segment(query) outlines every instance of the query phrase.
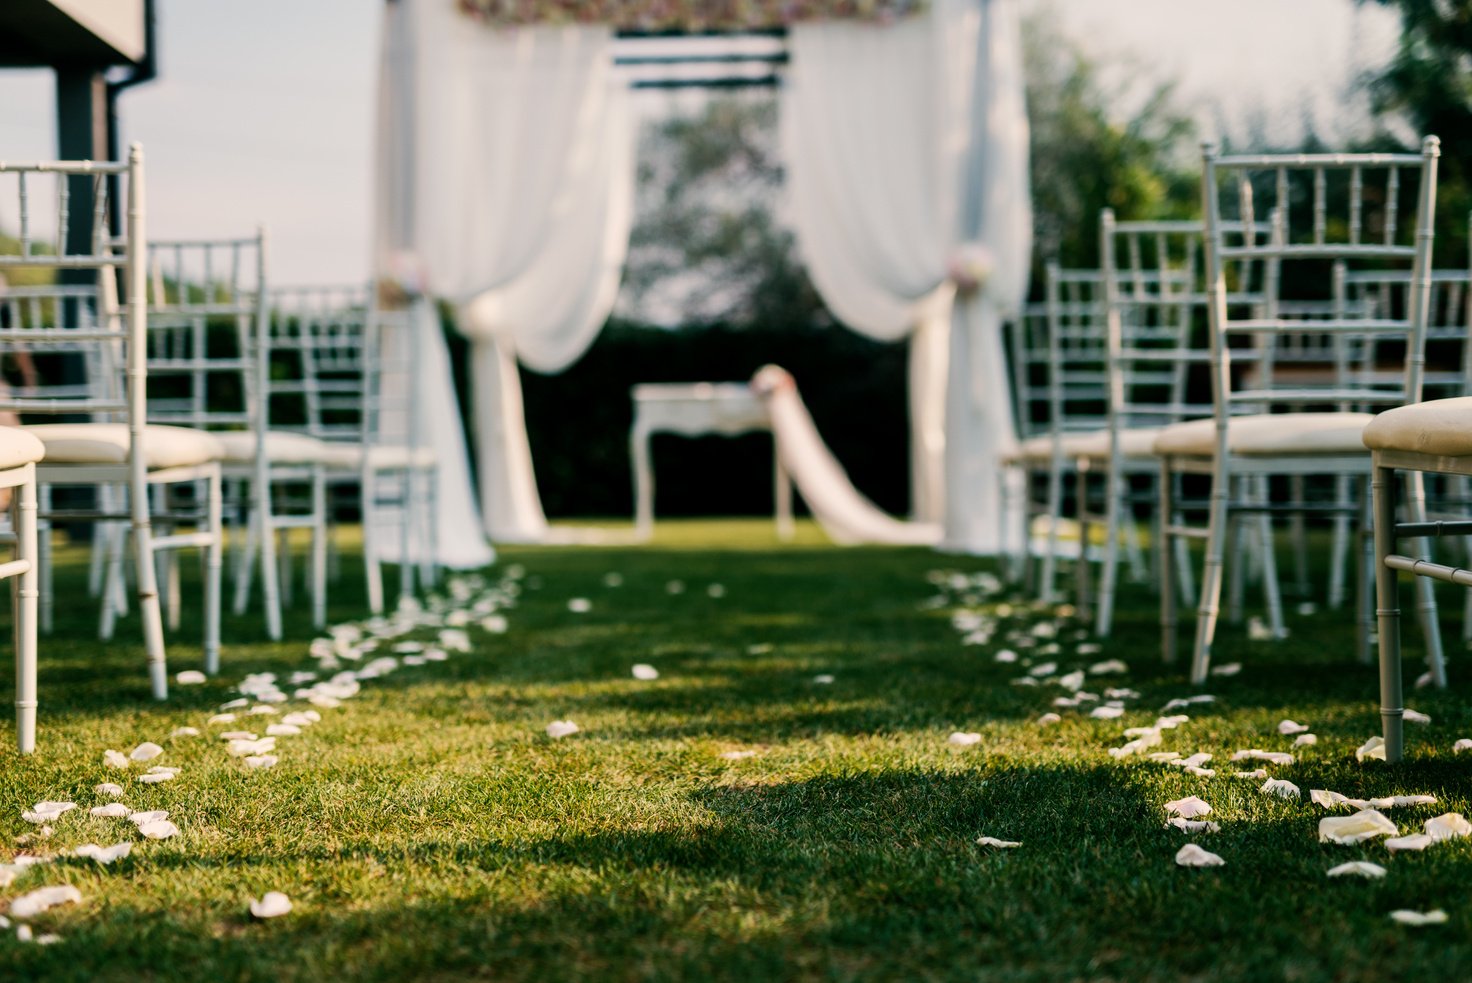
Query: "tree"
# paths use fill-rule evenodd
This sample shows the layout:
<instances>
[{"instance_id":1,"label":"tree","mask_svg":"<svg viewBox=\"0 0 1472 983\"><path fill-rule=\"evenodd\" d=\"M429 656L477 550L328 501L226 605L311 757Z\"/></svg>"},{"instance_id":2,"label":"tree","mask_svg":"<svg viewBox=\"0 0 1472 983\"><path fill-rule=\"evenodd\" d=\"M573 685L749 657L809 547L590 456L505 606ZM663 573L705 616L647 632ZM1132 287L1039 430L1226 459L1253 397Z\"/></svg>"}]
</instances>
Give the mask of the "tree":
<instances>
[{"instance_id":1,"label":"tree","mask_svg":"<svg viewBox=\"0 0 1472 983\"><path fill-rule=\"evenodd\" d=\"M1418 138L1425 133L1440 136L1442 154L1439 166L1437 255L1464 258L1468 247L1468 213L1472 203L1469 187L1472 182L1472 64L1472 4L1465 0L1372 0L1399 11L1402 30L1398 48L1390 63L1368 80L1374 108L1386 127L1385 138L1408 132Z\"/></svg>"}]
</instances>

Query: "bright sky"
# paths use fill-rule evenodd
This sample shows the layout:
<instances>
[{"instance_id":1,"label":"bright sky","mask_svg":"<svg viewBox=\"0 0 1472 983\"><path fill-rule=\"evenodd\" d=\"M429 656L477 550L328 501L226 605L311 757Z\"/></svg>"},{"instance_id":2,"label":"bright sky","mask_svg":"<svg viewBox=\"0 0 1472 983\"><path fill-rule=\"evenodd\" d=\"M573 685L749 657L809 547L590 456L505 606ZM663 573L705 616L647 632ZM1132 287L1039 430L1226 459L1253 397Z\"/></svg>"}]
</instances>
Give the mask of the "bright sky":
<instances>
[{"instance_id":1,"label":"bright sky","mask_svg":"<svg viewBox=\"0 0 1472 983\"><path fill-rule=\"evenodd\" d=\"M339 283L365 278L369 261L371 158L380 3L369 0L160 0L161 79L123 96L125 139L143 140L147 156L151 234L161 238L238 234L264 222L272 235L271 264L275 283ZM1330 137L1338 133L1342 92L1352 75L1382 62L1394 46L1396 19L1381 8L1341 0L1021 0L1028 9L1052 9L1066 32L1109 61L1128 55L1143 77L1180 80L1180 93L1211 131L1221 122L1234 132L1259 112L1274 135L1293 134L1306 114ZM0 71L0 158L19 160L55 157L53 84L49 72Z\"/></svg>"}]
</instances>

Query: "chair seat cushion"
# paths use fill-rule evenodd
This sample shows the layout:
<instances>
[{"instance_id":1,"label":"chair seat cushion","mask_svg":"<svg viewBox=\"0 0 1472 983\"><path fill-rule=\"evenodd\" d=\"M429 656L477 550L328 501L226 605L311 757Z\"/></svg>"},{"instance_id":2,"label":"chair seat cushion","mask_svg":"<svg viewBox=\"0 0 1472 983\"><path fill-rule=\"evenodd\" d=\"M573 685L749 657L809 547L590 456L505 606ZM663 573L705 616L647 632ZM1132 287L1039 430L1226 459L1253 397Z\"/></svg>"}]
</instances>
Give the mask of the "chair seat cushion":
<instances>
[{"instance_id":1,"label":"chair seat cushion","mask_svg":"<svg viewBox=\"0 0 1472 983\"><path fill-rule=\"evenodd\" d=\"M399 469L413 467L422 468L432 466L436 460L434 452L429 446L415 449L400 445L375 445L371 451L370 463L377 469ZM341 470L359 470L363 465L363 444L324 442L324 453L322 459L328 467Z\"/></svg>"},{"instance_id":2,"label":"chair seat cushion","mask_svg":"<svg viewBox=\"0 0 1472 983\"><path fill-rule=\"evenodd\" d=\"M1364 446L1373 450L1395 450L1447 457L1472 457L1472 397L1457 397L1412 404L1388 410L1377 415L1363 430L1362 438Z\"/></svg>"},{"instance_id":3,"label":"chair seat cushion","mask_svg":"<svg viewBox=\"0 0 1472 983\"><path fill-rule=\"evenodd\" d=\"M119 423L62 423L25 426L24 430L45 444L45 459L48 464L122 464L127 462L130 443L127 425ZM196 465L224 459L224 448L212 434L204 431L165 425L147 425L144 432L145 462L149 469L161 469Z\"/></svg>"},{"instance_id":4,"label":"chair seat cushion","mask_svg":"<svg viewBox=\"0 0 1472 983\"><path fill-rule=\"evenodd\" d=\"M1231 418L1228 425L1228 444L1231 452L1245 456L1322 455L1348 456L1362 453L1364 448L1360 435L1373 416L1366 413L1306 413L1294 413L1250 415ZM1210 457L1215 454L1215 420L1207 418L1168 426L1162 429L1154 444L1155 454Z\"/></svg>"},{"instance_id":5,"label":"chair seat cushion","mask_svg":"<svg viewBox=\"0 0 1472 983\"><path fill-rule=\"evenodd\" d=\"M1062 455L1071 460L1082 457L1100 459L1109 455L1109 430L1098 431L1064 434L1061 439ZM1127 458L1149 458L1153 456L1153 445L1160 431L1156 428L1123 429L1120 433L1120 447L1122 455ZM1019 447L1016 459L1042 460L1051 458L1053 451L1053 438L1048 434L1027 439Z\"/></svg>"},{"instance_id":6,"label":"chair seat cushion","mask_svg":"<svg viewBox=\"0 0 1472 983\"><path fill-rule=\"evenodd\" d=\"M5 426L0 426L0 469L8 469L42 460L46 452L46 447L41 441L21 428Z\"/></svg>"},{"instance_id":7,"label":"chair seat cushion","mask_svg":"<svg viewBox=\"0 0 1472 983\"><path fill-rule=\"evenodd\" d=\"M265 448L268 461L277 464L311 464L322 461L326 445L320 439L304 434L286 431L269 431L265 436ZM256 446L256 433L249 431L213 432L213 436L224 446L225 460L231 462L249 462L255 460Z\"/></svg>"}]
</instances>

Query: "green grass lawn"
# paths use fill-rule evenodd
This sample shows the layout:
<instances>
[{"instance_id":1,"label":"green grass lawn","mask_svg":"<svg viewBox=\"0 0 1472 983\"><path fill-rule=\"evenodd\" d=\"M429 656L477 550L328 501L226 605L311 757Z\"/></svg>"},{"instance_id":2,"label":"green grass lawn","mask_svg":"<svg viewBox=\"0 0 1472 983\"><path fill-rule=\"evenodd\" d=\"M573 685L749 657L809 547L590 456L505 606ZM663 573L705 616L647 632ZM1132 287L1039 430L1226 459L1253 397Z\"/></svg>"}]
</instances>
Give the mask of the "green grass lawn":
<instances>
[{"instance_id":1,"label":"green grass lawn","mask_svg":"<svg viewBox=\"0 0 1472 983\"><path fill-rule=\"evenodd\" d=\"M1431 792L1439 804L1389 811L1405 832L1443 811L1472 812L1472 755L1453 755L1452 741L1472 733L1466 689L1412 695L1433 723L1412 728L1405 764L1356 763L1353 750L1377 730L1375 670L1353 662L1350 616L1326 611L1294 620L1290 641L1254 644L1225 629L1217 661L1245 664L1156 749L1215 754L1216 778L1107 753L1127 727L1152 724L1168 699L1189 694L1183 667L1158 664L1153 602L1144 588L1126 589L1117 632L1100 654L1077 654L1076 624L1062 624L1059 655L1020 654L1070 670L1108 657L1126 660L1129 673L1087 682L1138 690L1118 721L1065 709L1059 725L1035 724L1063 689L1011 685L1026 669L992 657L1040 618L1018 606L987 646L963 646L928 572L985 570L990 564L913 550L833 549L805 528L796 546L776 545L769 523L664 524L653 548L503 550L502 562L526 568L506 635L469 628L475 651L375 679L299 737L282 737L275 769L249 772L211 736L169 739L174 727L204 725L246 672L312 669L300 604L280 645L265 642L258 618L227 618L225 673L206 687L176 687L168 705L150 702L132 620L112 645L97 644L76 553L61 573L63 625L42 647L40 752L28 759L0 750L0 858L136 839L133 855L108 867L72 858L32 868L0 893L0 901L46 884L76 884L85 900L38 916L34 928L62 939L41 947L0 931L0 979L616 979L1349 980L1472 979L1472 838L1390 857L1382 844L1320 845L1310 787L1362 796ZM1267 797L1226 758L1236 748L1288 749L1274 727L1285 716L1310 724L1320 743L1270 773L1300 785L1303 801ZM88 817L99 781L122 781L129 807L168 810L183 832L173 840L141 841L125 820ZM103 748L126 750L147 739L163 744L177 780L143 786L102 765ZM1212 804L1220 833L1188 836L1164 825L1164 802L1195 793ZM47 841L15 845L34 829L19 813L48 798L77 801ZM246 903L269 889L288 893L296 910L269 923L252 920ZM333 605L334 621L362 617L360 580L349 564ZM1180 869L1172 858L1189 839L1226 858L1224 868ZM1384 880L1327 879L1328 868L1358 858L1387 866ZM197 622L174 635L171 670L197 667ZM1387 918L1396 909L1446 909L1450 923L1410 929ZM553 719L573 719L582 731L555 742L543 730ZM981 834L1023 842L1014 850L978 846ZM974 747L948 745L955 730L981 733ZM634 680L633 663L655 665L657 681ZM569 598L589 598L591 611L571 613Z\"/></svg>"}]
</instances>

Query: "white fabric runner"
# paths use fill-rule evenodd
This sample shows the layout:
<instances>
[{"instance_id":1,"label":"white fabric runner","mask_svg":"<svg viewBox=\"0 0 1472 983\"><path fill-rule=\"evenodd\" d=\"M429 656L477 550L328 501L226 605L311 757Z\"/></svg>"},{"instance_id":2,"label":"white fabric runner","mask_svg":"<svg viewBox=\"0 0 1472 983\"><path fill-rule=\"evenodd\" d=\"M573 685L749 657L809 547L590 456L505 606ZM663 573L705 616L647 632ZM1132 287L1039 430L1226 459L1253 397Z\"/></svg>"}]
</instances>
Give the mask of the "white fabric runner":
<instances>
[{"instance_id":1,"label":"white fabric runner","mask_svg":"<svg viewBox=\"0 0 1472 983\"><path fill-rule=\"evenodd\" d=\"M1001 542L996 462L1016 441L1000 334L1001 311L1017 308L1024 296L1032 240L1027 165L1028 144L1016 0L935 0L928 14L891 25L833 22L796 25L791 32L792 68L782 96L782 142L799 245L817 289L843 323L872 337L891 340L911 335L910 395L916 515L921 519L944 519L947 545L970 552L995 552ZM993 271L982 291L959 299L948 277L952 256L968 242L987 247Z\"/></svg>"},{"instance_id":2,"label":"white fabric runner","mask_svg":"<svg viewBox=\"0 0 1472 983\"><path fill-rule=\"evenodd\" d=\"M878 509L854 487L843 468L821 438L791 375L781 368L769 365L760 370L752 380L752 388L766 401L779 458L819 524L830 538L839 544L936 545L942 535L940 525L899 521Z\"/></svg>"}]
</instances>

